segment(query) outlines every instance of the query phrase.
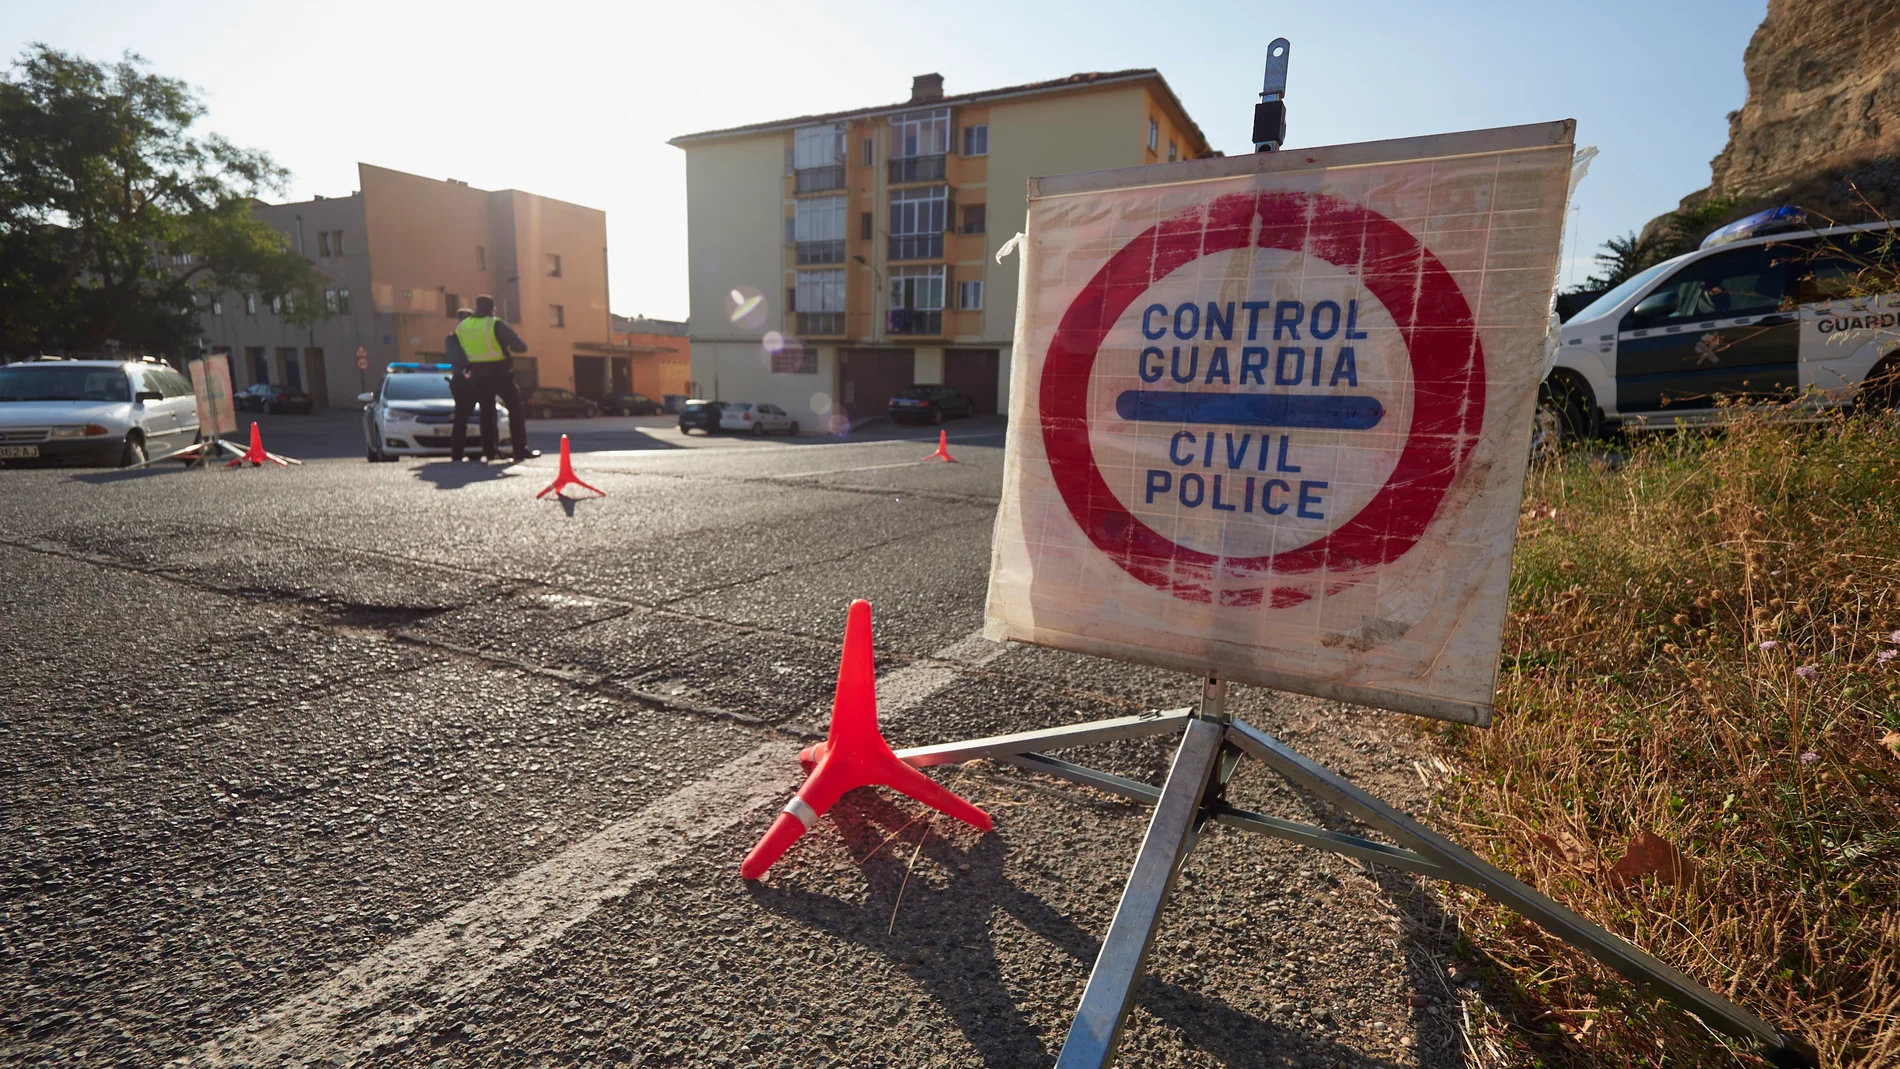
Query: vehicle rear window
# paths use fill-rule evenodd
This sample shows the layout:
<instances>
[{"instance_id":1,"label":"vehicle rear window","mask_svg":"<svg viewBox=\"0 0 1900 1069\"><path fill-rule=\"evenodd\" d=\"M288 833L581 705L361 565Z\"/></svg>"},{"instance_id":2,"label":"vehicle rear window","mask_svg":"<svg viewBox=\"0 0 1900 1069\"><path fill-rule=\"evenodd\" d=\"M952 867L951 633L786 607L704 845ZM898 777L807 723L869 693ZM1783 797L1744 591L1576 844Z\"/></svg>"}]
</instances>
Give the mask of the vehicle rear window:
<instances>
[{"instance_id":1,"label":"vehicle rear window","mask_svg":"<svg viewBox=\"0 0 1900 1069\"><path fill-rule=\"evenodd\" d=\"M906 388L895 396L908 399L931 399L937 396L942 387L934 385L913 385Z\"/></svg>"},{"instance_id":2,"label":"vehicle rear window","mask_svg":"<svg viewBox=\"0 0 1900 1069\"><path fill-rule=\"evenodd\" d=\"M683 406L682 412L695 413L704 411L709 408L718 408L720 403L714 402L691 402Z\"/></svg>"},{"instance_id":3,"label":"vehicle rear window","mask_svg":"<svg viewBox=\"0 0 1900 1069\"><path fill-rule=\"evenodd\" d=\"M123 402L131 400L127 376L122 369L115 367L73 367L17 365L0 368L0 401L68 401Z\"/></svg>"},{"instance_id":4,"label":"vehicle rear window","mask_svg":"<svg viewBox=\"0 0 1900 1069\"><path fill-rule=\"evenodd\" d=\"M448 376L439 374L417 373L400 373L387 376L384 394L387 401L405 401L451 399L453 395Z\"/></svg>"}]
</instances>

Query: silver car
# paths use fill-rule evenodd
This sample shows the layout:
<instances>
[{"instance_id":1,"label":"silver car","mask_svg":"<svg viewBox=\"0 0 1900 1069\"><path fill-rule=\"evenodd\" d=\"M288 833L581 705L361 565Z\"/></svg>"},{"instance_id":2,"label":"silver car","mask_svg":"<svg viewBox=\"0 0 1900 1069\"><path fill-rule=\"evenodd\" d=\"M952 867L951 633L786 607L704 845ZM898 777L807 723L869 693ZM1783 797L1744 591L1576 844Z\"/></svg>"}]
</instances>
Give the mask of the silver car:
<instances>
[{"instance_id":1,"label":"silver car","mask_svg":"<svg viewBox=\"0 0 1900 1069\"><path fill-rule=\"evenodd\" d=\"M198 441L200 429L195 399L188 379L169 366L152 361L40 359L0 367L0 464L41 463L88 466L131 466Z\"/></svg>"},{"instance_id":2,"label":"silver car","mask_svg":"<svg viewBox=\"0 0 1900 1069\"><path fill-rule=\"evenodd\" d=\"M783 433L796 436L800 426L785 410L775 405L766 403L720 402L719 426L721 430L750 433L756 436L763 436L769 433Z\"/></svg>"},{"instance_id":3,"label":"silver car","mask_svg":"<svg viewBox=\"0 0 1900 1069\"><path fill-rule=\"evenodd\" d=\"M383 381L375 391L360 394L357 399L364 404L364 430L366 441L366 459L370 462L392 461L401 456L449 455L455 407L450 364L388 363ZM470 446L476 454L481 451L478 408L469 416ZM498 437L505 442L510 430L507 410L497 405Z\"/></svg>"}]
</instances>

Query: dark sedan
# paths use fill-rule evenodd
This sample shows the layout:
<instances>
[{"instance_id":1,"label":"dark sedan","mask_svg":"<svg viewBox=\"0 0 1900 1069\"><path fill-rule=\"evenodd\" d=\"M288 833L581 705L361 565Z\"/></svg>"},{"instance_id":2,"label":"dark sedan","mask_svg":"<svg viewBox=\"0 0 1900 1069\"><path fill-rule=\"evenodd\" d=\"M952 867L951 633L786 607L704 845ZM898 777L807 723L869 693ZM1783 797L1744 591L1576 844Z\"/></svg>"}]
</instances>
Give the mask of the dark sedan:
<instances>
[{"instance_id":1,"label":"dark sedan","mask_svg":"<svg viewBox=\"0 0 1900 1069\"><path fill-rule=\"evenodd\" d=\"M285 413L310 414L314 407L313 399L301 390L281 384L258 383L238 393L233 397L234 407L240 411L253 411L265 413Z\"/></svg>"},{"instance_id":2,"label":"dark sedan","mask_svg":"<svg viewBox=\"0 0 1900 1069\"><path fill-rule=\"evenodd\" d=\"M611 394L602 403L602 410L609 415L634 416L647 416L661 414L663 405L643 394L630 392Z\"/></svg>"},{"instance_id":3,"label":"dark sedan","mask_svg":"<svg viewBox=\"0 0 1900 1069\"><path fill-rule=\"evenodd\" d=\"M685 402L681 407L679 413L679 425L682 435L696 429L709 435L719 432L723 405L716 401L693 399Z\"/></svg>"},{"instance_id":4,"label":"dark sedan","mask_svg":"<svg viewBox=\"0 0 1900 1069\"><path fill-rule=\"evenodd\" d=\"M972 416L974 411L974 399L949 387L940 385L912 385L890 399L887 415L895 422L928 422L941 424L946 418Z\"/></svg>"},{"instance_id":5,"label":"dark sedan","mask_svg":"<svg viewBox=\"0 0 1900 1069\"><path fill-rule=\"evenodd\" d=\"M591 418L600 415L601 409L600 405L567 389L547 387L535 388L526 400L528 417L541 419L574 417Z\"/></svg>"}]
</instances>

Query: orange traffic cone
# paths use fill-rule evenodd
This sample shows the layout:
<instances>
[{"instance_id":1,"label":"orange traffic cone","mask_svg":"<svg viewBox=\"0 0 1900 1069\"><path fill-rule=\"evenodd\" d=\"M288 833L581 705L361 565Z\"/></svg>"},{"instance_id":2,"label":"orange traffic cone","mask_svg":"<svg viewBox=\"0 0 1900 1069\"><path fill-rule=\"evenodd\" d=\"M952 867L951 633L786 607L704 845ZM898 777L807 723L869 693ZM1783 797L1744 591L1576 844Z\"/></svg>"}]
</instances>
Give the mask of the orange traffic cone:
<instances>
[{"instance_id":1,"label":"orange traffic cone","mask_svg":"<svg viewBox=\"0 0 1900 1069\"><path fill-rule=\"evenodd\" d=\"M925 459L926 461L939 459L951 463L957 463L954 457L949 454L947 447L947 431L940 430L940 440L936 451Z\"/></svg>"},{"instance_id":2,"label":"orange traffic cone","mask_svg":"<svg viewBox=\"0 0 1900 1069\"><path fill-rule=\"evenodd\" d=\"M870 603L860 599L850 605L828 739L800 756L815 761L816 768L779 815L767 833L744 860L740 875L748 880L757 879L845 793L860 786L884 785L984 831L992 829L992 819L982 810L943 787L919 771L898 759L881 735L877 721Z\"/></svg>"},{"instance_id":3,"label":"orange traffic cone","mask_svg":"<svg viewBox=\"0 0 1900 1069\"><path fill-rule=\"evenodd\" d=\"M576 485L605 497L606 493L584 482L577 477L573 468L569 441L567 435L563 434L561 439L558 470L555 480L536 496L540 499L552 492L558 495L567 485Z\"/></svg>"},{"instance_id":4,"label":"orange traffic cone","mask_svg":"<svg viewBox=\"0 0 1900 1069\"><path fill-rule=\"evenodd\" d=\"M302 463L266 451L262 443L258 424L254 420L251 425L250 442L248 450L241 456L227 463L226 467L238 467L248 462L254 466L260 466L267 461L283 466L287 466L292 463Z\"/></svg>"}]
</instances>

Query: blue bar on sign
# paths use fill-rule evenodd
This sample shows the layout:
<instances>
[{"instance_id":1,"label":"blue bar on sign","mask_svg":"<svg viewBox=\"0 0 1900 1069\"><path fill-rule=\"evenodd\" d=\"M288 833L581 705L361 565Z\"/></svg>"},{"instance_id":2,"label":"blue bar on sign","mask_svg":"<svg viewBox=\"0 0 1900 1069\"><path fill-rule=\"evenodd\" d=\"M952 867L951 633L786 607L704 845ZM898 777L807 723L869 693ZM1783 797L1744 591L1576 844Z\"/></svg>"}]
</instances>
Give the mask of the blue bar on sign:
<instances>
[{"instance_id":1,"label":"blue bar on sign","mask_svg":"<svg viewBox=\"0 0 1900 1069\"><path fill-rule=\"evenodd\" d=\"M1347 395L1309 395L1258 393L1251 394L1128 390L1118 396L1115 409L1121 418L1134 421L1316 429L1371 429L1379 423L1386 412L1377 398Z\"/></svg>"}]
</instances>

